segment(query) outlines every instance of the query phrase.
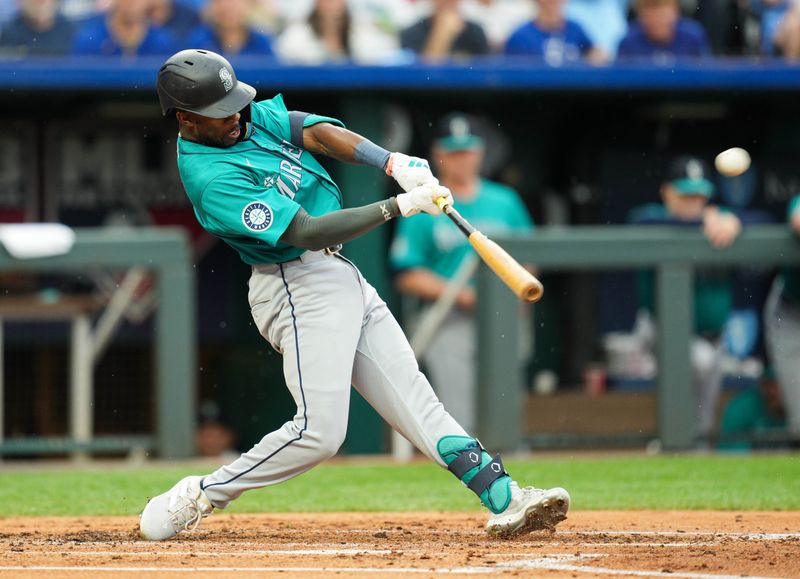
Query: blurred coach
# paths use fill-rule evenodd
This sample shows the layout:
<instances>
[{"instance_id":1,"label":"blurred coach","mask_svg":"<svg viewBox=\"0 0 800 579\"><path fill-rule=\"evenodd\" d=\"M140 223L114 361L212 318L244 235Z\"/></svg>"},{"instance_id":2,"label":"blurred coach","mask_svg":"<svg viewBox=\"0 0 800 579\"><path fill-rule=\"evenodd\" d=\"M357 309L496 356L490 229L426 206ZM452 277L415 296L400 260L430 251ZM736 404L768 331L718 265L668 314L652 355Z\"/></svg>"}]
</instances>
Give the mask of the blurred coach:
<instances>
[{"instance_id":1,"label":"blurred coach","mask_svg":"<svg viewBox=\"0 0 800 579\"><path fill-rule=\"evenodd\" d=\"M460 213L488 236L532 232L533 223L528 211L517 193L509 187L481 178L480 174L486 143L477 130L477 119L468 115L454 113L441 120L437 125L431 160L441 184L449 188L457 201ZM399 223L390 254L391 266L397 271L396 286L403 293L430 304L443 294L448 281L458 270L464 260L473 251L468 241L451 220L420 218ZM476 306L474 279L457 296L455 309L446 317L422 357L439 398L452 415L469 432L474 431L476 419L475 369L476 335L473 311Z\"/></svg>"}]
</instances>

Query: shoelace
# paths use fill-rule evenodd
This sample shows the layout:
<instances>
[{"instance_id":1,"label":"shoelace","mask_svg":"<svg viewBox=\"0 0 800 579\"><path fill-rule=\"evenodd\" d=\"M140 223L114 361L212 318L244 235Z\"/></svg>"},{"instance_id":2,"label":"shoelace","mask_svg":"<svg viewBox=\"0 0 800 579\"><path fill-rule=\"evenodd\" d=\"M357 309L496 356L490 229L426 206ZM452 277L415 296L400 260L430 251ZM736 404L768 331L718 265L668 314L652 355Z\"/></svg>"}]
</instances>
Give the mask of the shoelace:
<instances>
[{"instance_id":1,"label":"shoelace","mask_svg":"<svg viewBox=\"0 0 800 579\"><path fill-rule=\"evenodd\" d=\"M199 525L201 520L204 516L199 506L197 501L194 499L190 499L191 507L194 511L191 519L184 524L184 530L191 532L195 530Z\"/></svg>"},{"instance_id":2,"label":"shoelace","mask_svg":"<svg viewBox=\"0 0 800 579\"><path fill-rule=\"evenodd\" d=\"M180 519L185 511L190 511L190 516L183 524L183 530L191 532L195 530L199 525L204 515L196 499L186 497L182 498L188 502L184 506L172 515L173 526L181 524Z\"/></svg>"}]
</instances>

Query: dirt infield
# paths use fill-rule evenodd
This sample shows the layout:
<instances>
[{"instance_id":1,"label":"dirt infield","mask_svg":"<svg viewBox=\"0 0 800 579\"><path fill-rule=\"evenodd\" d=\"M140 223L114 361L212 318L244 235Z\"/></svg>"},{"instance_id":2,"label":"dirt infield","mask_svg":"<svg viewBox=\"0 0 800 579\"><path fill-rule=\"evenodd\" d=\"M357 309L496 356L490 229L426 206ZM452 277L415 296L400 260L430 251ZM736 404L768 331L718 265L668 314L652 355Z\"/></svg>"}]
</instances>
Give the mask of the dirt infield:
<instances>
[{"instance_id":1,"label":"dirt infield","mask_svg":"<svg viewBox=\"0 0 800 579\"><path fill-rule=\"evenodd\" d=\"M800 513L710 512L599 512L577 511L553 533L533 534L509 541L488 538L483 531L485 517L479 514L415 513L237 515L217 514L206 520L200 529L164 543L147 543L136 538L136 518L58 518L0 519L0 578L23 578L186 577L193 573L206 577L324 577L462 576L578 577L620 576L706 578L754 576L800 578Z\"/></svg>"}]
</instances>

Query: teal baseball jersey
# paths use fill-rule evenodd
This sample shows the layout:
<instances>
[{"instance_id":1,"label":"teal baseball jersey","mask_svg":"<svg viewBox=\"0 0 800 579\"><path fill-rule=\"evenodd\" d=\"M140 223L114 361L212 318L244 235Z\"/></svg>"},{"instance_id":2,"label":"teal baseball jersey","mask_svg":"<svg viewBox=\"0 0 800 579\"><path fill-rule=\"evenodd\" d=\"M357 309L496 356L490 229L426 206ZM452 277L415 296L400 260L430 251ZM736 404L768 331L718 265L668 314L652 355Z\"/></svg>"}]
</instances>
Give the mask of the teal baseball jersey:
<instances>
[{"instance_id":1,"label":"teal baseball jersey","mask_svg":"<svg viewBox=\"0 0 800 579\"><path fill-rule=\"evenodd\" d=\"M424 267L446 278L452 277L467 254L472 251L469 241L450 219L421 214L409 219L400 220L390 252L390 263L395 270ZM530 233L533 229L533 222L527 209L516 192L509 187L486 180L481 180L476 194L473 199L465 201L457 199L455 206L459 213L479 230L490 237L501 235Z\"/></svg>"},{"instance_id":2,"label":"teal baseball jersey","mask_svg":"<svg viewBox=\"0 0 800 579\"><path fill-rule=\"evenodd\" d=\"M280 94L271 99L251 104L251 127L245 139L228 148L213 147L178 138L178 167L183 184L199 222L207 231L220 238L238 251L243 261L251 265L285 262L296 258L306 250L282 243L279 239L301 207L312 216L319 216L342 208L342 196L338 187L312 154L292 144L289 113ZM324 122L344 126L338 119L309 114L303 120L303 128Z\"/></svg>"}]
</instances>

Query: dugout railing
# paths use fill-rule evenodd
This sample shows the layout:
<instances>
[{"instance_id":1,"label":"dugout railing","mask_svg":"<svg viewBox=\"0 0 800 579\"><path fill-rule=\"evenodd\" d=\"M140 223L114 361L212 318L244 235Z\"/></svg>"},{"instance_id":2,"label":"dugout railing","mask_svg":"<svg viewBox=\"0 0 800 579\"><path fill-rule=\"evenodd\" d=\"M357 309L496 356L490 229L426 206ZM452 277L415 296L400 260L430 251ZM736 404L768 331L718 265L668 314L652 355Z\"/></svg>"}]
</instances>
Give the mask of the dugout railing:
<instances>
[{"instance_id":1,"label":"dugout railing","mask_svg":"<svg viewBox=\"0 0 800 579\"><path fill-rule=\"evenodd\" d=\"M196 286L189 239L185 231L177 228L81 228L75 230L75 241L71 250L63 255L31 259L15 259L0 247L0 272L85 272L99 267L123 271L132 268L145 268L156 276L157 306L154 313L153 336L155 363L155 387L154 432L150 434L96 436L92 428L93 401L92 380L83 379L72 380L69 407L69 434L52 438L47 436L3 438L4 396L0 386L0 456L17 455L105 453L124 453L137 450L157 452L160 457L188 457L194 455L195 406L197 366L196 361ZM14 360L6 360L6 365L13 364Z\"/></svg>"},{"instance_id":2,"label":"dugout railing","mask_svg":"<svg viewBox=\"0 0 800 579\"><path fill-rule=\"evenodd\" d=\"M800 240L784 225L759 225L746 228L733 245L725 250L714 249L700 232L665 226L642 227L612 226L540 227L532 237L496 238L520 262L535 264L543 272L609 271L613 270L652 269L655 273L655 303L658 313L657 435L664 450L691 449L695 433L694 404L689 347L693 327L692 286L694 273L697 268L731 268L754 265L762 267L789 265L800 266ZM509 372L509 368L518 368L517 349L511 340L519 331L518 302L508 288L486 267L478 269L478 292L481 305L478 314L478 436L490 448L517 449L523 440L522 373ZM543 301L559 298L548 294L546 286Z\"/></svg>"}]
</instances>

